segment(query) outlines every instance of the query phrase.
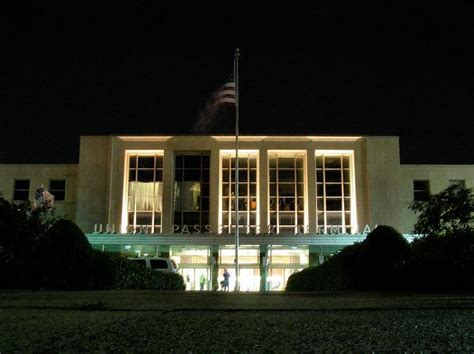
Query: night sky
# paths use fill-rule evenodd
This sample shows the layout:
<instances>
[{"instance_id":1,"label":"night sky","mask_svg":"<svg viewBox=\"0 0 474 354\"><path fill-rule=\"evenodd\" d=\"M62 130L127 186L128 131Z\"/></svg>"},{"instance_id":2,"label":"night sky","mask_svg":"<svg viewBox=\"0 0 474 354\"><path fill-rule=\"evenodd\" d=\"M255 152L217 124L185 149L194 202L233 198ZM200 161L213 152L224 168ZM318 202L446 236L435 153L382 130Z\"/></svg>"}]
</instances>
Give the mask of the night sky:
<instances>
[{"instance_id":1,"label":"night sky","mask_svg":"<svg viewBox=\"0 0 474 354\"><path fill-rule=\"evenodd\" d=\"M474 111L474 1L435 1L419 4L370 7L346 7L341 3L309 8L239 8L234 11L229 7L211 11L183 6L180 10L165 9L151 2L135 1L126 6L92 7L52 4L40 1L33 7L4 11L1 18L2 34L6 40L2 43L0 113L0 163L78 162L79 135L140 134L194 134L193 127L211 94L232 74L234 47L240 47L241 134L366 135L399 135L402 163L474 163L473 123ZM224 109L208 129L207 134L233 134L233 115Z\"/></svg>"}]
</instances>

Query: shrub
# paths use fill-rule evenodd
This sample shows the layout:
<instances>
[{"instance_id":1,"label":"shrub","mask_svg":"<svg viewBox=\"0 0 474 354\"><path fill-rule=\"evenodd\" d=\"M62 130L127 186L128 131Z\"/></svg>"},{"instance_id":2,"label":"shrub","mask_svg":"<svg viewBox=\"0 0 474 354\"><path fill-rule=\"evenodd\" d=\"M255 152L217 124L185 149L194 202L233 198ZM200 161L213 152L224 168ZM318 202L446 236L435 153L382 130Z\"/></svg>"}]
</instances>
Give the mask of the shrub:
<instances>
[{"instance_id":1,"label":"shrub","mask_svg":"<svg viewBox=\"0 0 474 354\"><path fill-rule=\"evenodd\" d=\"M410 281L410 288L416 290L474 290L474 232L465 232L443 236L430 235L418 239L413 242L413 255L410 266L409 272L405 275Z\"/></svg>"},{"instance_id":2,"label":"shrub","mask_svg":"<svg viewBox=\"0 0 474 354\"><path fill-rule=\"evenodd\" d=\"M371 232L363 242L346 247L326 262L319 266L311 267L290 276L287 285L287 291L323 291L346 290L365 290L396 289L400 287L401 279L399 275L406 266L411 254L410 245L393 227L381 225Z\"/></svg>"},{"instance_id":3,"label":"shrub","mask_svg":"<svg viewBox=\"0 0 474 354\"><path fill-rule=\"evenodd\" d=\"M468 233L473 231L472 226L474 222L474 195L471 190L454 185L449 187L437 194L430 196L427 201L414 201L409 208L419 214L417 222L415 226L415 232L421 234L431 234L441 236Z\"/></svg>"},{"instance_id":4,"label":"shrub","mask_svg":"<svg viewBox=\"0 0 474 354\"><path fill-rule=\"evenodd\" d=\"M405 238L391 226L380 225L367 235L366 239L362 243L357 263L355 267L357 272L356 277L357 282L355 286L359 289L396 289L402 286L400 277L399 275L407 265L412 254L411 247Z\"/></svg>"},{"instance_id":5,"label":"shrub","mask_svg":"<svg viewBox=\"0 0 474 354\"><path fill-rule=\"evenodd\" d=\"M93 283L95 288L104 289L144 289L167 290L184 290L185 286L184 281L181 275L174 273L170 273L160 272L152 270L134 262L129 261L126 257L116 253L107 253L96 251L96 256L93 274Z\"/></svg>"},{"instance_id":6,"label":"shrub","mask_svg":"<svg viewBox=\"0 0 474 354\"><path fill-rule=\"evenodd\" d=\"M0 198L0 288L37 288L41 286L41 261L38 248L43 240L45 234L54 220L46 210L39 208L33 209L29 203L16 204L10 203L2 198Z\"/></svg>"},{"instance_id":7,"label":"shrub","mask_svg":"<svg viewBox=\"0 0 474 354\"><path fill-rule=\"evenodd\" d=\"M60 219L47 231L44 239L40 246L40 257L42 261L43 281L43 287L51 289L89 289L91 286L91 264L93 260L93 254L92 249L86 237L76 224L69 220Z\"/></svg>"},{"instance_id":8,"label":"shrub","mask_svg":"<svg viewBox=\"0 0 474 354\"><path fill-rule=\"evenodd\" d=\"M289 278L287 283L286 290L291 291L325 291L348 290L353 288L355 279L356 267L362 245L359 242L343 249L337 254L324 263L318 266L306 268L300 272L292 274Z\"/></svg>"}]
</instances>

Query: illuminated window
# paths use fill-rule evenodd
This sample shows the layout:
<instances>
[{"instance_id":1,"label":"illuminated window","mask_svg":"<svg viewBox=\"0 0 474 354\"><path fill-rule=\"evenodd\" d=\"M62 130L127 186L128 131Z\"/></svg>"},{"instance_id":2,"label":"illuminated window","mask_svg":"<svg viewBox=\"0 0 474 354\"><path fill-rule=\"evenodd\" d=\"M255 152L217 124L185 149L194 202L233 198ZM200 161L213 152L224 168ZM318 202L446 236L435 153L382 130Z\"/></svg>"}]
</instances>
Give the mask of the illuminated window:
<instances>
[{"instance_id":1,"label":"illuminated window","mask_svg":"<svg viewBox=\"0 0 474 354\"><path fill-rule=\"evenodd\" d=\"M25 180L21 179L23 180L14 180L14 187L13 200L16 201L27 201L29 200L29 196L30 180Z\"/></svg>"},{"instance_id":2,"label":"illuminated window","mask_svg":"<svg viewBox=\"0 0 474 354\"><path fill-rule=\"evenodd\" d=\"M258 191L257 184L257 151L239 151L239 180L238 184L239 192L239 231L246 233L257 233L258 217L258 200L257 195ZM221 224L220 231L224 233L234 232L236 222L235 215L235 152L221 152Z\"/></svg>"},{"instance_id":3,"label":"illuminated window","mask_svg":"<svg viewBox=\"0 0 474 354\"><path fill-rule=\"evenodd\" d=\"M163 186L162 182L163 176L163 156L158 154L142 155L134 155L129 155L128 194L128 204L127 208L128 216L128 225L133 227L133 232L157 233L161 233L162 221L162 204Z\"/></svg>"},{"instance_id":4,"label":"illuminated window","mask_svg":"<svg viewBox=\"0 0 474 354\"><path fill-rule=\"evenodd\" d=\"M305 210L304 194L305 182L304 153L274 152L269 152L269 224L275 233L296 233L305 232L304 222Z\"/></svg>"},{"instance_id":5,"label":"illuminated window","mask_svg":"<svg viewBox=\"0 0 474 354\"><path fill-rule=\"evenodd\" d=\"M316 151L316 193L317 233L351 233L356 232L355 217L355 203L353 183L351 176L352 172L352 153Z\"/></svg>"},{"instance_id":6,"label":"illuminated window","mask_svg":"<svg viewBox=\"0 0 474 354\"><path fill-rule=\"evenodd\" d=\"M174 216L175 232L182 232L185 224L190 233L195 232L206 232L205 226L209 224L209 153L195 153L193 154L182 154L176 155L175 162L174 206ZM196 225L200 227L195 228Z\"/></svg>"},{"instance_id":7,"label":"illuminated window","mask_svg":"<svg viewBox=\"0 0 474 354\"><path fill-rule=\"evenodd\" d=\"M455 186L460 189L465 189L465 180L449 180L449 187Z\"/></svg>"},{"instance_id":8,"label":"illuminated window","mask_svg":"<svg viewBox=\"0 0 474 354\"><path fill-rule=\"evenodd\" d=\"M66 185L66 181L64 180L50 180L49 187L49 191L54 197L55 201L64 201L65 199Z\"/></svg>"},{"instance_id":9,"label":"illuminated window","mask_svg":"<svg viewBox=\"0 0 474 354\"><path fill-rule=\"evenodd\" d=\"M414 190L414 200L417 201L427 201L430 197L430 184L429 180L414 180L413 184Z\"/></svg>"}]
</instances>

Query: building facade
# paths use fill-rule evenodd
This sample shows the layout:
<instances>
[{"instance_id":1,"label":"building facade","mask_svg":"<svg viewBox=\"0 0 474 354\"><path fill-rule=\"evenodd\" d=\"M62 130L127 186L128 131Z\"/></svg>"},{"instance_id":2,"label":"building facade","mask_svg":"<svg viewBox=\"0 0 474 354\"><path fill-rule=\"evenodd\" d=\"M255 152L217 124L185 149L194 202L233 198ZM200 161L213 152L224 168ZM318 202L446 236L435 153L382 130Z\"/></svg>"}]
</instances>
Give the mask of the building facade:
<instances>
[{"instance_id":1,"label":"building facade","mask_svg":"<svg viewBox=\"0 0 474 354\"><path fill-rule=\"evenodd\" d=\"M240 136L238 162L235 158L235 136L88 136L81 137L79 163L71 165L0 165L0 196L8 200L33 200L35 190L42 185L55 195L57 213L73 219L83 230L93 246L101 250L119 252L133 256L164 256L176 259L189 289L199 289L198 278L204 273L208 289L216 288L226 268L231 274L231 288L235 277L235 224L238 217L240 236L239 258L241 290L281 290L292 273L310 265L319 264L346 245L363 240L369 230L380 224L391 225L409 237L417 218L408 207L413 200L420 200L455 183L471 189L474 184L474 165L400 165L398 137L336 136ZM234 183L236 163L239 167L238 183ZM238 215L235 210L236 187L238 190Z\"/></svg>"}]
</instances>

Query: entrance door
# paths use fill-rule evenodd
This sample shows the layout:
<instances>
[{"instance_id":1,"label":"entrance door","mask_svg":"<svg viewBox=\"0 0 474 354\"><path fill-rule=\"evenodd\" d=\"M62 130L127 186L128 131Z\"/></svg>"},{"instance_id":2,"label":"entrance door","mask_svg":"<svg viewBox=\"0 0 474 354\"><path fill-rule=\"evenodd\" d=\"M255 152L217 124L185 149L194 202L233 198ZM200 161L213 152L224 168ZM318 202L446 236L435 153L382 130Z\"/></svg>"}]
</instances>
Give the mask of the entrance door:
<instances>
[{"instance_id":1,"label":"entrance door","mask_svg":"<svg viewBox=\"0 0 474 354\"><path fill-rule=\"evenodd\" d=\"M202 273L205 277L205 281L204 290L210 290L210 273L208 268L180 268L180 272L184 279L186 287L186 290L200 290L200 277Z\"/></svg>"},{"instance_id":2,"label":"entrance door","mask_svg":"<svg viewBox=\"0 0 474 354\"><path fill-rule=\"evenodd\" d=\"M291 274L297 272L302 269L294 268L270 268L269 272L268 283L269 287L268 290L273 291L280 291L285 289L287 281Z\"/></svg>"},{"instance_id":3,"label":"entrance door","mask_svg":"<svg viewBox=\"0 0 474 354\"><path fill-rule=\"evenodd\" d=\"M260 269L253 267L240 267L240 291L260 291ZM236 282L235 272L235 268L226 268L230 275L229 284L229 291L234 291ZM220 287L220 282L224 280L223 276L224 270L223 268L219 270L218 282L219 280L219 289Z\"/></svg>"}]
</instances>

